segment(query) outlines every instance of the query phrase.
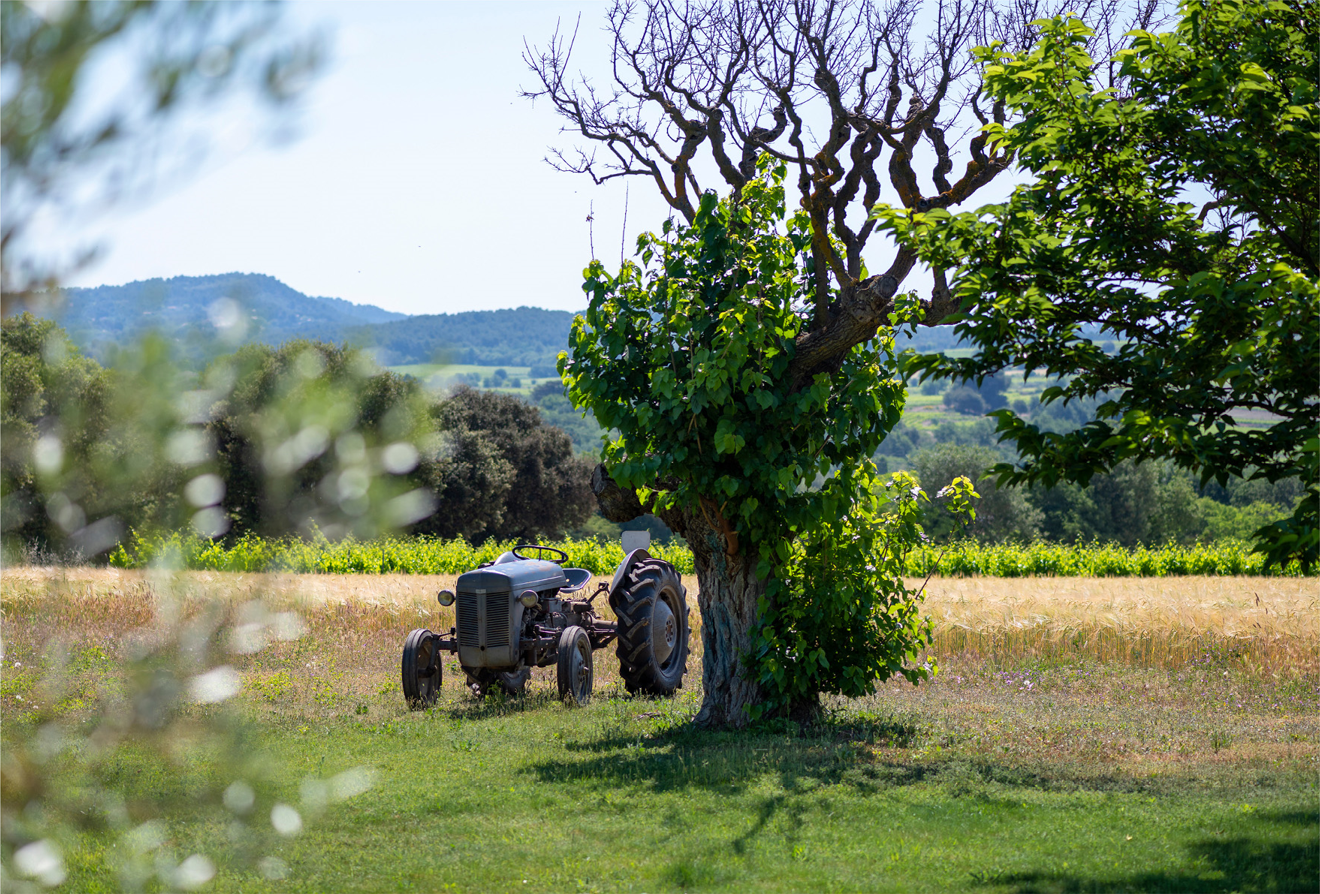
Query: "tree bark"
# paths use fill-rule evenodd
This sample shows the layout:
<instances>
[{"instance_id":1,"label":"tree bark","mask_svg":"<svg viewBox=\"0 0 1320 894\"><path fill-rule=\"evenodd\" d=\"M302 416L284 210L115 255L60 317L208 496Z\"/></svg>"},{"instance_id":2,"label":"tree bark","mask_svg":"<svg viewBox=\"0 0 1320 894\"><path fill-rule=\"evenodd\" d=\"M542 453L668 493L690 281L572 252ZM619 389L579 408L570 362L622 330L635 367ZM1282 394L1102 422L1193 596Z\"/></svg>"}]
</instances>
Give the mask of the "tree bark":
<instances>
[{"instance_id":1,"label":"tree bark","mask_svg":"<svg viewBox=\"0 0 1320 894\"><path fill-rule=\"evenodd\" d=\"M698 726L719 727L742 727L748 723L748 710L763 699L760 687L747 671L745 660L751 653L753 630L759 618L759 600L765 594L767 581L757 579L755 553L745 550L729 556L726 536L700 519L688 516L673 521L689 523L684 530L676 528L693 550L699 586L698 603L701 619L703 702L695 721Z\"/></svg>"},{"instance_id":2,"label":"tree bark","mask_svg":"<svg viewBox=\"0 0 1320 894\"><path fill-rule=\"evenodd\" d=\"M759 601L766 593L767 581L756 578L757 552L730 535L727 523L705 511L660 511L659 517L686 541L692 550L699 585L698 606L701 620L703 701L695 722L698 726L739 728L747 725L749 709L762 701L762 690L746 671L745 659L751 652L752 632L759 618ZM603 515L611 521L625 522L651 510L640 502L632 490L619 488L601 463L592 474L592 487Z\"/></svg>"}]
</instances>

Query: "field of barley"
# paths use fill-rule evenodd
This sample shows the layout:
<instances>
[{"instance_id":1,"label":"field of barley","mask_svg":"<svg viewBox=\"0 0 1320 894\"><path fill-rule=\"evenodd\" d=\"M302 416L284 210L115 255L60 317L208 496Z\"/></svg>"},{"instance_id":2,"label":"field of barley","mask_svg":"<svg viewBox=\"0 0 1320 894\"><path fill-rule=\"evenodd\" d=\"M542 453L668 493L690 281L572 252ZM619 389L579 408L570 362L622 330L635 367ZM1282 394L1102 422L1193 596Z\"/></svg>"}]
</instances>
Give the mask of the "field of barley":
<instances>
[{"instance_id":1,"label":"field of barley","mask_svg":"<svg viewBox=\"0 0 1320 894\"><path fill-rule=\"evenodd\" d=\"M1281 674L1308 677L1320 673L1320 580L1295 577L1184 577L1148 578L1009 578L951 577L926 580L924 607L935 628L930 654L938 662L987 662L997 665L1043 662L1093 661L1147 668L1175 669L1212 657L1230 657L1242 670L1263 678ZM67 643L74 650L95 646L112 656L150 629L162 613L194 612L213 601L235 617L257 605L263 613L296 613L314 640L327 646L306 665L336 667L347 688L362 694L392 685L403 637L416 626L446 631L454 623L453 609L438 606L434 594L455 584L455 575L381 574L250 574L200 571L164 572L87 567L21 567L4 569L2 599L8 649L38 652L43 644ZM700 615L696 612L697 576L683 575L692 611L694 667L689 679L700 680ZM608 686L617 682L615 661L602 655L597 684ZM537 671L549 686L552 668ZM251 659L252 673L259 675L260 659ZM602 616L612 619L608 606L601 604ZM446 685L459 686L452 673Z\"/></svg>"},{"instance_id":2,"label":"field of barley","mask_svg":"<svg viewBox=\"0 0 1320 894\"><path fill-rule=\"evenodd\" d=\"M1265 654L1272 648L1297 648L1320 641L1320 579L1299 577L1208 576L1087 578L1046 576L1025 578L957 577L908 578L907 584L915 590L925 584L925 608L936 624L938 641L954 651L999 641L1014 654L1065 649L1064 643L1102 660L1129 655L1152 664L1184 660L1191 654L1176 644L1205 636ZM6 607L54 595L77 602L139 598L152 604L164 594L185 601L213 598L235 603L258 598L313 614L330 605L359 604L367 609L449 626L453 609L441 609L434 600L439 589L454 586L457 574L237 573L206 571L163 572L99 567L46 567L18 566L0 571ZM1163 638L1168 655L1155 650L1116 652L1104 644L1115 638L1139 643L1142 639ZM690 604L695 605L698 583L695 574L683 574Z\"/></svg>"}]
</instances>

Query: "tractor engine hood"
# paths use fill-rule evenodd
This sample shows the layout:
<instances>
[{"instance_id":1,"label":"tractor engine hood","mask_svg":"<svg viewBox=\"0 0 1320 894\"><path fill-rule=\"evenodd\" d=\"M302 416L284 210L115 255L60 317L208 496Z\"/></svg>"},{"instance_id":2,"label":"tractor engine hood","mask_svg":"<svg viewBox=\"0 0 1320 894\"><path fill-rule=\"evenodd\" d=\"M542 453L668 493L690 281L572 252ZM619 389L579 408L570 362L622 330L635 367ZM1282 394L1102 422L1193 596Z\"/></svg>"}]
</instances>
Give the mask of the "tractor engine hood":
<instances>
[{"instance_id":1,"label":"tractor engine hood","mask_svg":"<svg viewBox=\"0 0 1320 894\"><path fill-rule=\"evenodd\" d=\"M462 664L469 667L509 668L517 664L520 651L520 634L524 609L518 599L524 591L556 591L568 584L562 567L552 562L531 559L503 562L463 574L457 580L455 609L459 657Z\"/></svg>"}]
</instances>

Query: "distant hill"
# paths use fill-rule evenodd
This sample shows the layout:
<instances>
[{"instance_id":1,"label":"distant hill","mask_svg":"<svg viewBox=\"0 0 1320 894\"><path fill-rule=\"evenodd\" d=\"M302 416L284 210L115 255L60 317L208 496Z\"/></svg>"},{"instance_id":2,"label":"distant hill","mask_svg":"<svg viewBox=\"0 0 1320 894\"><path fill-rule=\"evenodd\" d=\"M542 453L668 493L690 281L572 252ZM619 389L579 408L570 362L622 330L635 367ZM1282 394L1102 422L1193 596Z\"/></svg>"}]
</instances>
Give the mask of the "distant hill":
<instances>
[{"instance_id":1,"label":"distant hill","mask_svg":"<svg viewBox=\"0 0 1320 894\"><path fill-rule=\"evenodd\" d=\"M375 348L382 363L392 365L433 362L441 359L456 363L521 366L553 365L557 354L566 347L573 313L533 308L412 316L338 298L307 296L272 277L260 274L232 273L222 275L144 280L123 285L64 289L62 307L53 317L86 353L103 360L112 345L127 343L151 328L174 340L216 332L213 318L237 303L246 322L245 340L275 344L302 337Z\"/></svg>"},{"instance_id":2,"label":"distant hill","mask_svg":"<svg viewBox=\"0 0 1320 894\"><path fill-rule=\"evenodd\" d=\"M214 332L212 315L222 309L227 298L239 305L247 322L247 339L275 344L297 337L340 336L350 328L402 319L407 315L368 305L359 305L337 298L308 296L265 274L227 273L222 275L144 280L123 285L63 289L64 304L54 318L82 348L94 356L102 356L109 345L126 343L147 329L155 329L174 339L193 331Z\"/></svg>"},{"instance_id":3,"label":"distant hill","mask_svg":"<svg viewBox=\"0 0 1320 894\"><path fill-rule=\"evenodd\" d=\"M913 335L899 334L895 340L896 351L911 349L919 353L934 353L974 347L973 343L964 343L955 331L955 326L951 324L918 328ZM1098 324L1088 323L1081 327L1080 334L1091 339L1112 341L1113 335L1105 335Z\"/></svg>"},{"instance_id":4,"label":"distant hill","mask_svg":"<svg viewBox=\"0 0 1320 894\"><path fill-rule=\"evenodd\" d=\"M920 327L913 335L901 333L895 337L895 349L900 352L911 349L920 353L930 353L939 352L960 347L960 341L953 331L953 326Z\"/></svg>"},{"instance_id":5,"label":"distant hill","mask_svg":"<svg viewBox=\"0 0 1320 894\"><path fill-rule=\"evenodd\" d=\"M573 313L528 307L451 314L407 315L331 297L310 297L265 274L227 273L222 275L144 280L123 285L65 289L63 308L54 318L86 353L103 360L110 345L129 343L142 332L153 328L176 340L214 333L213 316L236 301L247 323L245 340L277 344L299 337L351 344L376 350L378 361L387 366L441 362L490 366L552 367L559 352L566 349ZM897 347L926 352L954 349L960 345L951 325L920 329L914 337L900 336Z\"/></svg>"}]
</instances>

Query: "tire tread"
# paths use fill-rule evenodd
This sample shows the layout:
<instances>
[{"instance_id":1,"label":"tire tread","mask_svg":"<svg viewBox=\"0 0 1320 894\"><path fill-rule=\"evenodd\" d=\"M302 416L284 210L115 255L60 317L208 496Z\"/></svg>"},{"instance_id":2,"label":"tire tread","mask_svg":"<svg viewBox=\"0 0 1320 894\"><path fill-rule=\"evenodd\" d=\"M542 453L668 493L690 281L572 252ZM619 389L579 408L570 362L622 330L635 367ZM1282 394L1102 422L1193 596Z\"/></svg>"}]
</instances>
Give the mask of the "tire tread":
<instances>
[{"instance_id":1,"label":"tire tread","mask_svg":"<svg viewBox=\"0 0 1320 894\"><path fill-rule=\"evenodd\" d=\"M683 685L689 655L690 613L681 579L671 564L656 559L644 559L632 568L612 605L619 621L617 645L621 674L628 692L662 696L671 695ZM680 609L674 616L681 626L676 648L681 650L678 673L665 680L651 657L651 610L665 588L673 588L677 592Z\"/></svg>"}]
</instances>

